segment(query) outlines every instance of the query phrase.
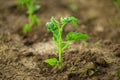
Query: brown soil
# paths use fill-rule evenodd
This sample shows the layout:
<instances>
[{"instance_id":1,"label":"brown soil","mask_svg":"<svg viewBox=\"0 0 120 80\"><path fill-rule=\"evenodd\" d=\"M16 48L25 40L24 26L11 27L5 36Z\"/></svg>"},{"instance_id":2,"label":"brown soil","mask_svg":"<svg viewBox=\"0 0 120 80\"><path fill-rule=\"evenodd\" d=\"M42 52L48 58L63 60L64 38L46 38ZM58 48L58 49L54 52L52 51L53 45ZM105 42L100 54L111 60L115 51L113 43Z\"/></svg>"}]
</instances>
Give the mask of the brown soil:
<instances>
[{"instance_id":1,"label":"brown soil","mask_svg":"<svg viewBox=\"0 0 120 80\"><path fill-rule=\"evenodd\" d=\"M34 26L33 30L29 33L25 35L21 31L23 24L27 23L27 19L26 10L22 9L20 11L17 7L15 0L11 0L3 1L5 0L0 0L0 55L0 80L120 80L120 79L117 75L117 69L120 68L120 35L119 37L120 31L120 22L119 24L120 16L120 8L119 8L114 5L113 6L112 0L58 0L41 0L41 9L37 12L36 13L37 15L41 20L42 21L40 26ZM63 68L61 71L57 70L57 66L53 67L43 62L46 59L53 57L59 57L55 54L58 54L53 50L55 49L55 45L53 41L52 40L52 34L46 30L45 23L50 20L51 16L53 16L58 19L61 17L67 16L71 16L72 15L79 19L79 24L78 28L74 28L72 24L68 25L67 26L64 31L64 35L65 34L70 31L77 31L89 34L91 38L90 40L86 41L72 42L70 48L65 50L63 54ZM72 10L72 9L68 7L74 4L75 10Z\"/></svg>"}]
</instances>

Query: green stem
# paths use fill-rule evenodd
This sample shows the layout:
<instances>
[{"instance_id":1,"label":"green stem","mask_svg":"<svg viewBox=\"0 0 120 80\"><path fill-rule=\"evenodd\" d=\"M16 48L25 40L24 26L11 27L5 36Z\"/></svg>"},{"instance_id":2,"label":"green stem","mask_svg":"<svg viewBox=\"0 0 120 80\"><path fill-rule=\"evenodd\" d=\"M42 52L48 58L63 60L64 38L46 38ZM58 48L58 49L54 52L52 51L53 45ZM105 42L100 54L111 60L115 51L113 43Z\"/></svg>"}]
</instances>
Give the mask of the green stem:
<instances>
[{"instance_id":1,"label":"green stem","mask_svg":"<svg viewBox=\"0 0 120 80\"><path fill-rule=\"evenodd\" d=\"M33 10L33 2L31 2L31 3L27 5L28 9L29 14L28 12L29 16L29 31L31 31L34 24L33 19L34 14L32 13L34 13Z\"/></svg>"},{"instance_id":2,"label":"green stem","mask_svg":"<svg viewBox=\"0 0 120 80\"><path fill-rule=\"evenodd\" d=\"M59 46L58 44L59 48L59 53L58 51L59 55L59 64L58 68L61 69L62 69L62 46L61 48L62 40L62 29L60 29L59 32Z\"/></svg>"},{"instance_id":3,"label":"green stem","mask_svg":"<svg viewBox=\"0 0 120 80\"><path fill-rule=\"evenodd\" d=\"M33 16L34 15L29 13L29 31L31 31L34 24L33 19L32 21Z\"/></svg>"},{"instance_id":4,"label":"green stem","mask_svg":"<svg viewBox=\"0 0 120 80\"><path fill-rule=\"evenodd\" d=\"M29 22L30 26L29 24L31 30L33 24L32 20L32 16L34 15L30 14L29 15Z\"/></svg>"}]
</instances>

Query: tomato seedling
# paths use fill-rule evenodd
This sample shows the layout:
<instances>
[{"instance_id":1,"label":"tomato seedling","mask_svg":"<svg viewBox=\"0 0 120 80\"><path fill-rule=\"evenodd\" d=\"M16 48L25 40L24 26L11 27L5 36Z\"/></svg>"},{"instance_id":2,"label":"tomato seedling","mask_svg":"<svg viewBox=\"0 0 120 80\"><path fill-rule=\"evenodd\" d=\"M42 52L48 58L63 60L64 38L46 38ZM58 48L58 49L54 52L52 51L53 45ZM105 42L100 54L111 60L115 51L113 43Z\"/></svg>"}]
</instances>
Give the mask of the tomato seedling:
<instances>
[{"instance_id":1,"label":"tomato seedling","mask_svg":"<svg viewBox=\"0 0 120 80\"><path fill-rule=\"evenodd\" d=\"M50 22L47 22L46 25L47 29L51 31L53 34L53 40L54 40L56 44L56 48L58 55L59 59L55 58L45 59L47 60L43 61L51 65L52 66L53 66L57 65L58 67L58 69L62 69L62 54L64 49L68 48L69 44L70 41L74 40L79 41L77 40L87 39L90 37L86 34L81 33L77 32L70 32L67 34L65 40L67 41L63 41L62 36L63 30L66 24L71 23L72 22L76 27L78 23L78 22L76 18L74 17L70 17L60 18L60 21L58 21L54 18L52 17Z\"/></svg>"},{"instance_id":2,"label":"tomato seedling","mask_svg":"<svg viewBox=\"0 0 120 80\"><path fill-rule=\"evenodd\" d=\"M24 25L23 27L23 31L22 29L23 33L27 33L32 30L32 29L34 25L34 24L38 24L39 26L40 22L40 21L34 13L36 13L34 12L40 9L40 6L39 5L35 5L34 7L34 3L38 0L17 0L18 5L22 6L20 7L26 6L28 10L27 11L29 18L29 23Z\"/></svg>"}]
</instances>

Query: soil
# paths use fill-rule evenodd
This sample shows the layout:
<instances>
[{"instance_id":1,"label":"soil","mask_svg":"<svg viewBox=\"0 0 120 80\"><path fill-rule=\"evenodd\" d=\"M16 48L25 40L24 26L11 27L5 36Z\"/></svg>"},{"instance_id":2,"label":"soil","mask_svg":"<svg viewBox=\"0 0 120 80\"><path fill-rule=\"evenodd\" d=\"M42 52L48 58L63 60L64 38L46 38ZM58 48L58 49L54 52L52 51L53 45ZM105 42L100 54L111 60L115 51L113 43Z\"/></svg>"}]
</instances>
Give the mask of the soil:
<instances>
[{"instance_id":1,"label":"soil","mask_svg":"<svg viewBox=\"0 0 120 80\"><path fill-rule=\"evenodd\" d=\"M0 11L0 80L120 80L120 77L117 76L117 69L120 68L120 21L119 23L120 17L120 8L116 7L113 3L112 0L58 0L44 0L40 0L41 9L35 14L41 19L41 23L40 26L35 25L32 31L27 34L23 34L21 29L24 24L27 23L28 19L26 12L26 9L18 9L15 0L11 0L3 1L5 0L0 0L0 6L1 4ZM64 34L65 34L70 31L76 31L85 33L89 34L90 38L90 40L81 41L77 42L72 42L69 48L64 51L63 54L63 66L62 70L58 70L56 66L52 67L44 62L44 60L53 57L58 57L57 54L54 49L55 49L55 45L53 41L52 40L52 36L51 32L47 31L46 26L45 28L45 23L50 20L51 16L54 16L57 20L61 17L70 16L74 16L79 19L79 24L78 28L74 28L72 24L68 25L67 26L64 30ZM70 6L74 7L75 8L70 8Z\"/></svg>"}]
</instances>

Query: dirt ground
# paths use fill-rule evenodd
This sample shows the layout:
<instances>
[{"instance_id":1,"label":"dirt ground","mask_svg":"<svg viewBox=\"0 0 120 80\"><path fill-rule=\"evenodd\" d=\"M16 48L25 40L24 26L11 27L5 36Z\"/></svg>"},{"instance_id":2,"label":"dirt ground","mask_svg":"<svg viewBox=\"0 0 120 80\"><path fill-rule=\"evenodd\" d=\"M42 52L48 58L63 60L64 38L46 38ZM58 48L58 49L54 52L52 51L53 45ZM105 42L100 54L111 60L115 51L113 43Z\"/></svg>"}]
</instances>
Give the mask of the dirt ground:
<instances>
[{"instance_id":1,"label":"dirt ground","mask_svg":"<svg viewBox=\"0 0 120 80\"><path fill-rule=\"evenodd\" d=\"M0 80L120 80L120 77L117 76L117 69L120 68L120 12L120 8L116 7L113 3L112 0L40 0L41 9L37 12L36 11L37 16L41 19L41 24L42 25L38 26L35 25L33 29L30 33L26 34L22 34L22 27L26 22L27 24L28 18L25 9L18 9L15 0L0 0ZM63 68L60 72L56 67L51 67L51 66L43 62L46 59L53 57L58 57L56 52L54 51L55 47L55 45L53 41L52 40L52 36L51 32L47 31L45 24L48 20L49 21L52 16L58 19L61 17L69 16L73 16L75 17L79 20L79 24L78 28L74 28L72 24L68 25L67 26L64 30L64 34L65 34L70 31L76 31L86 33L90 36L90 40L81 41L77 42L72 42L69 48L64 51L63 56Z\"/></svg>"}]
</instances>

